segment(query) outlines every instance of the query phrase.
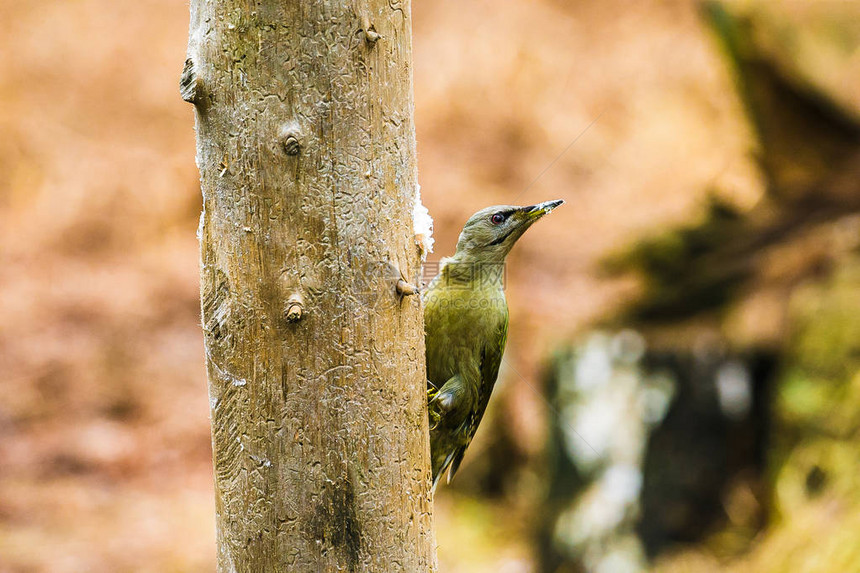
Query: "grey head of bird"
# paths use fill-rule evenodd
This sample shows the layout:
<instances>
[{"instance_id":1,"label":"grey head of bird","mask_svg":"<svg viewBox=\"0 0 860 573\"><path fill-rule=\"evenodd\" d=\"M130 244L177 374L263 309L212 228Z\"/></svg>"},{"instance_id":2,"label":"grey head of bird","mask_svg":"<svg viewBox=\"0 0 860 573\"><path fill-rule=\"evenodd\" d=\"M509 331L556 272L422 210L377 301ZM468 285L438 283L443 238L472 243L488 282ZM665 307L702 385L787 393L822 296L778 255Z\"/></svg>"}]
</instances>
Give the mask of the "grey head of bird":
<instances>
[{"instance_id":1,"label":"grey head of bird","mask_svg":"<svg viewBox=\"0 0 860 573\"><path fill-rule=\"evenodd\" d=\"M565 202L562 200L554 200L528 206L498 205L485 208L472 215L466 223L459 237L455 257L459 261L502 262L517 241L531 225L557 207Z\"/></svg>"}]
</instances>

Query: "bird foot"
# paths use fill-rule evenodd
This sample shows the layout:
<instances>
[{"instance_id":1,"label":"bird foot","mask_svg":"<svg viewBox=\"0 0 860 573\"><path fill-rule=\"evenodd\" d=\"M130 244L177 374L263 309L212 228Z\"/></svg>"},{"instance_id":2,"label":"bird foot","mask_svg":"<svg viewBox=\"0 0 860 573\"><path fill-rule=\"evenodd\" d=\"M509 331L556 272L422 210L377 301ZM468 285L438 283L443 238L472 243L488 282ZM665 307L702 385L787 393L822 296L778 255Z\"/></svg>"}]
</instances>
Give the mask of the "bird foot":
<instances>
[{"instance_id":1,"label":"bird foot","mask_svg":"<svg viewBox=\"0 0 860 573\"><path fill-rule=\"evenodd\" d=\"M437 427L441 419L441 414L438 409L434 406L434 402L439 392L440 391L431 383L427 390L428 410L429 423L431 432Z\"/></svg>"},{"instance_id":2,"label":"bird foot","mask_svg":"<svg viewBox=\"0 0 860 573\"><path fill-rule=\"evenodd\" d=\"M429 428L431 431L436 429L439 424L441 420L441 416L438 411L431 408L428 411L429 424Z\"/></svg>"}]
</instances>

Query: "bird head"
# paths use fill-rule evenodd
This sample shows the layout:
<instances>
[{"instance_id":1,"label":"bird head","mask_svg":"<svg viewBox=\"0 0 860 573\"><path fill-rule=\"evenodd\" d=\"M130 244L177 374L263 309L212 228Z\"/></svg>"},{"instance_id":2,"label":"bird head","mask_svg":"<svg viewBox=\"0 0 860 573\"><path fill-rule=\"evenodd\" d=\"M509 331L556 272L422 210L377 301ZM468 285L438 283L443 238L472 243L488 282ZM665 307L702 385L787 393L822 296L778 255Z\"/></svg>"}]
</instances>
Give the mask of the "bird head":
<instances>
[{"instance_id":1,"label":"bird head","mask_svg":"<svg viewBox=\"0 0 860 573\"><path fill-rule=\"evenodd\" d=\"M562 204L564 200L554 200L528 206L498 205L485 208L471 216L461 232L457 245L457 258L477 259L488 261L503 261L515 243L533 223Z\"/></svg>"}]
</instances>

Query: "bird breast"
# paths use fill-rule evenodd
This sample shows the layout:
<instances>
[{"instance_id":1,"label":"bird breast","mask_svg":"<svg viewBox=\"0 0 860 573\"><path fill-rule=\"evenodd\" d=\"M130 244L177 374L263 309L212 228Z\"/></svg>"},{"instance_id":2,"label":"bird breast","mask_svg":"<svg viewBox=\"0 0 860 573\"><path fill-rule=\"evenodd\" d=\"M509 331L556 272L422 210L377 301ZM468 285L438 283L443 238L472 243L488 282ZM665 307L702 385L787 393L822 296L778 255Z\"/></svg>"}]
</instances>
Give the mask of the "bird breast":
<instances>
[{"instance_id":1,"label":"bird breast","mask_svg":"<svg viewBox=\"0 0 860 573\"><path fill-rule=\"evenodd\" d=\"M458 373L470 378L469 374L478 374L483 348L498 331L507 314L507 304L502 288L471 288L460 285L432 286L424 295L427 368L428 378L437 388Z\"/></svg>"}]
</instances>

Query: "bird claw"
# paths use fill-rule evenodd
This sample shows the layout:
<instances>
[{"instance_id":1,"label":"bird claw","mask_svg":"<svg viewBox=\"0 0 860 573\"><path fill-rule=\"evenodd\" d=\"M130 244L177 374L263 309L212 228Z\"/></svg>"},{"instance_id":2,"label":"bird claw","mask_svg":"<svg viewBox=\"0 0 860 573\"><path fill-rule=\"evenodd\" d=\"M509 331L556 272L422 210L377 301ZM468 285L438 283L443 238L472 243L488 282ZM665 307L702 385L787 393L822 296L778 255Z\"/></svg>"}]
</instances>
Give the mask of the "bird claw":
<instances>
[{"instance_id":1,"label":"bird claw","mask_svg":"<svg viewBox=\"0 0 860 573\"><path fill-rule=\"evenodd\" d=\"M432 409L428 409L428 414L429 428L431 431L436 429L439 424L441 420L441 415L436 411Z\"/></svg>"},{"instance_id":2,"label":"bird claw","mask_svg":"<svg viewBox=\"0 0 860 573\"><path fill-rule=\"evenodd\" d=\"M439 390L428 381L430 385L426 391L428 403L428 416L430 428L431 431L436 428L441 420L441 413L434 406L434 402L439 392Z\"/></svg>"}]
</instances>

